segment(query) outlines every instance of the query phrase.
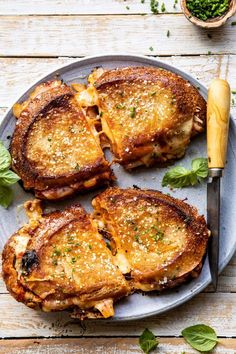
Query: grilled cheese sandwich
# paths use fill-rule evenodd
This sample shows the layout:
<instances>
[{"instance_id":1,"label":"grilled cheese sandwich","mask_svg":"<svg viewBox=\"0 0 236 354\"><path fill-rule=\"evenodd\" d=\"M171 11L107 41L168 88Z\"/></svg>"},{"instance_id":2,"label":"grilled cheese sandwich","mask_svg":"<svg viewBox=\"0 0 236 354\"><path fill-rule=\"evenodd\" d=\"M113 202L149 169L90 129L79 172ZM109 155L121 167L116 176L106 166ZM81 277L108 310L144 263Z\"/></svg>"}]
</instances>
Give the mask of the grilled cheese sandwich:
<instances>
[{"instance_id":1,"label":"grilled cheese sandwich","mask_svg":"<svg viewBox=\"0 0 236 354\"><path fill-rule=\"evenodd\" d=\"M44 311L59 311L67 309L73 311L73 316L82 318L87 317L102 317L106 318L114 315L113 302L126 295L130 292L130 288L119 270L114 263L112 255L98 231L96 225L89 215L78 204L61 211L56 211L43 216L39 201L26 202L26 208L29 212L30 219L29 224L24 226L10 238L3 251L3 276L9 291L17 300L32 308L40 308Z\"/></svg>"},{"instance_id":2,"label":"grilled cheese sandwich","mask_svg":"<svg viewBox=\"0 0 236 354\"><path fill-rule=\"evenodd\" d=\"M22 179L25 189L34 190L35 194L38 198L53 200L64 198L79 191L84 191L109 182L114 179L109 163L105 158L101 147L98 133L95 128L94 121L87 116L79 105L75 97L75 93L71 88L59 81L54 81L40 84L31 95L28 100L23 103L21 109L18 103L14 110L17 117L17 122L11 144L12 167Z\"/></svg>"}]
</instances>

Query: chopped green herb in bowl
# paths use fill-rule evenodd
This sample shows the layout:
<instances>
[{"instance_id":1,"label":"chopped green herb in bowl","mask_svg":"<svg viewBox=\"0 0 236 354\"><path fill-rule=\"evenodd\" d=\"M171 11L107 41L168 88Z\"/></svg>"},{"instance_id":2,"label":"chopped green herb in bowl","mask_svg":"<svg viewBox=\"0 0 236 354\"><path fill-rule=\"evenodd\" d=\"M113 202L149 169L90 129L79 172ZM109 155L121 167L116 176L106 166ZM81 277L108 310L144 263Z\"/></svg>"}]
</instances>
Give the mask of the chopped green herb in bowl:
<instances>
[{"instance_id":1,"label":"chopped green herb in bowl","mask_svg":"<svg viewBox=\"0 0 236 354\"><path fill-rule=\"evenodd\" d=\"M236 5L234 0L181 0L181 7L185 16L189 21L198 26L204 28L216 28L222 26L236 11Z\"/></svg>"},{"instance_id":2,"label":"chopped green herb in bowl","mask_svg":"<svg viewBox=\"0 0 236 354\"><path fill-rule=\"evenodd\" d=\"M217 17L221 16L228 11L230 1L228 0L186 0L186 4L188 9L192 15L204 21Z\"/></svg>"}]
</instances>

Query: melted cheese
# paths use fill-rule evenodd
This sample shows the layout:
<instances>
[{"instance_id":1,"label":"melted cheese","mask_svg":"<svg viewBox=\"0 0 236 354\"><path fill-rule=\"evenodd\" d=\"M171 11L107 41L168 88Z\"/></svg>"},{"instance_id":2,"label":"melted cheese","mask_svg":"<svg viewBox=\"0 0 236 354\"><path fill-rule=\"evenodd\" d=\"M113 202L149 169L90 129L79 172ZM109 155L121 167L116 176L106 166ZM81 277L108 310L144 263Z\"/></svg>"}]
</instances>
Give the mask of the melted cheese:
<instances>
[{"instance_id":1,"label":"melted cheese","mask_svg":"<svg viewBox=\"0 0 236 354\"><path fill-rule=\"evenodd\" d=\"M75 97L78 103L81 107L87 107L91 106L98 105L98 94L94 86L89 86L88 88L82 91L75 95Z\"/></svg>"},{"instance_id":2,"label":"melted cheese","mask_svg":"<svg viewBox=\"0 0 236 354\"><path fill-rule=\"evenodd\" d=\"M106 318L114 316L113 300L111 299L106 299L96 303L94 306L97 309L101 312L104 318Z\"/></svg>"}]
</instances>

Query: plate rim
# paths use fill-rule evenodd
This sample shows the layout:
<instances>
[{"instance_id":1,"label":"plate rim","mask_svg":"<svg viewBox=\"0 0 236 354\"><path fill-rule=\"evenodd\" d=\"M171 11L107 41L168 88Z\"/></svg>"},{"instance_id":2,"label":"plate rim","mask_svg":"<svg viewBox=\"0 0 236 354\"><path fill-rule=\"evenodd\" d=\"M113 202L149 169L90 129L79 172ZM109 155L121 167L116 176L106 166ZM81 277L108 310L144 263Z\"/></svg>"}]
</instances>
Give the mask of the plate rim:
<instances>
[{"instance_id":1,"label":"plate rim","mask_svg":"<svg viewBox=\"0 0 236 354\"><path fill-rule=\"evenodd\" d=\"M12 115L13 104L17 102L21 102L25 95L27 95L36 86L43 81L50 80L53 76L62 75L63 72L66 72L79 65L96 65L96 61L112 62L113 61L134 61L138 62L142 65L152 65L156 67L160 67L170 71L182 77L186 80L191 80L191 84L200 88L204 98L207 98L207 89L200 81L194 78L191 74L180 69L170 64L161 61L159 58L123 53L113 54L115 53L108 53L100 55L88 56L76 60L71 63L58 66L54 71L49 71L31 84L24 91L10 106L4 114L0 126L0 136L8 123L9 115ZM185 303L203 291L211 282L211 278L208 278L195 290L166 308L161 310L157 310L139 315L133 315L126 317L120 317L116 316L110 319L102 319L102 321L111 322L120 322L137 320L152 317L152 316L162 314L175 308ZM228 255L220 265L219 270L219 275L227 265L233 256L236 250L236 241ZM233 133L236 134L236 122L233 118L232 114L230 114L231 129L233 129ZM101 320L91 320L97 322ZM204 262L204 264L207 260L207 256Z\"/></svg>"}]
</instances>

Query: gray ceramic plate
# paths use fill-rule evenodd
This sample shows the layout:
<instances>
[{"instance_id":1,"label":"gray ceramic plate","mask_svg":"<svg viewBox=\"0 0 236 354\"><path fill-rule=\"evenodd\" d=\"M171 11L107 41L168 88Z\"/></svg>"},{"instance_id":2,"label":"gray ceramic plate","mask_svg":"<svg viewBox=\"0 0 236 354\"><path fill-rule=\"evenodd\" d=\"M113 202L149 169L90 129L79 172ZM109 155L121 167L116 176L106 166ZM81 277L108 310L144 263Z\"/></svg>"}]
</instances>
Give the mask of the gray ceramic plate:
<instances>
[{"instance_id":1,"label":"gray ceramic plate","mask_svg":"<svg viewBox=\"0 0 236 354\"><path fill-rule=\"evenodd\" d=\"M116 314L113 320L125 320L141 318L164 312L173 308L185 302L204 289L211 281L208 262L206 257L200 277L174 290L160 294L150 293L144 296L140 294L134 294L116 304ZM220 271L226 266L236 249L236 230L235 226L236 214L235 202L236 194L236 124L231 120L227 164L222 184L221 234L220 251ZM18 101L23 101L32 89L41 82L54 78L57 74L67 83L86 81L86 77L94 67L101 66L105 68L113 68L125 66L157 66L175 72L191 82L195 86L200 87L201 94L206 97L207 90L197 81L187 74L173 67L153 59L144 57L123 55L108 55L83 59L77 62L61 68L40 80L27 91ZM26 220L22 206L23 202L33 197L32 193L26 193L18 184L14 189L15 195L13 204L6 210L0 207L0 222L1 248L12 233ZM146 188L161 190L165 193L170 193L169 189L161 187L161 181L166 169L160 168L141 169L132 173L125 172L121 166L115 165L114 170L120 187L130 187L134 184ZM196 206L200 213L206 214L206 183L198 186L170 192L173 196L182 199L187 198L187 202ZM206 156L205 136L203 135L193 140L187 150L186 157L175 163L189 168L192 158ZM0 138L7 147L9 143L9 136L14 130L15 120L10 109L2 123L0 130ZM48 209L63 207L68 204L79 201L87 210L91 210L90 201L96 192L83 196L78 196L71 200L47 205Z\"/></svg>"}]
</instances>

